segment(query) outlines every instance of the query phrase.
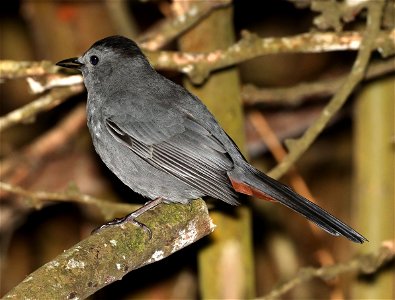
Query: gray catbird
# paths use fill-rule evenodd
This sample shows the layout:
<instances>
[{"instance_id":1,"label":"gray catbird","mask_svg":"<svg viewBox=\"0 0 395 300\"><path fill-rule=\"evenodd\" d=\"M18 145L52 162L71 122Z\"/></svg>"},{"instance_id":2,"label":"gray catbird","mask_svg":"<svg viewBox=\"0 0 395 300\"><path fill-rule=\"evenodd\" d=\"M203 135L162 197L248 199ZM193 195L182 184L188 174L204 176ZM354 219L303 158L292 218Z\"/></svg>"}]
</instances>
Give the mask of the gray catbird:
<instances>
[{"instance_id":1,"label":"gray catbird","mask_svg":"<svg viewBox=\"0 0 395 300\"><path fill-rule=\"evenodd\" d=\"M362 243L367 240L360 234L315 204L296 193L288 187L264 174L249 164L243 156L237 146L221 127L203 103L185 89L169 80L155 71L134 41L121 36L111 36L98 41L80 57L60 61L56 65L81 70L88 93L87 112L88 125L96 151L107 166L121 181L133 190L152 200L143 207L122 219L108 224L115 224L130 221L161 202L172 202L185 203L207 195L233 205L237 204L238 193L250 195L267 200L276 201L303 215L329 233L337 236L342 235L354 242Z\"/></svg>"}]
</instances>

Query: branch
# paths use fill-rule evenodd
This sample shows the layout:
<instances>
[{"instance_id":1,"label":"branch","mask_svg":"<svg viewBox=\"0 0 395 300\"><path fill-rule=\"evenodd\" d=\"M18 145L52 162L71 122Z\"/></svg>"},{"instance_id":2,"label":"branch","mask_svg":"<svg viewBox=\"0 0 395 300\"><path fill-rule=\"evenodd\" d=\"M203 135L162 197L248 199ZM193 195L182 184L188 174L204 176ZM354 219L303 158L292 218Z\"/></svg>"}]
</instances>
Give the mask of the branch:
<instances>
[{"instance_id":1,"label":"branch","mask_svg":"<svg viewBox=\"0 0 395 300\"><path fill-rule=\"evenodd\" d=\"M256 35L243 30L241 40L224 50L218 50L207 53L194 53L167 51L151 52L146 51L146 54L154 66L159 69L163 69L176 70L185 74L196 84L201 83L209 76L210 72L237 64L253 58L269 54L288 53L309 53L326 52L346 50L359 50L363 37L363 33L357 32L327 33L307 33L290 37L272 38L260 38ZM388 49L388 43L395 44L395 28L391 31L376 31L372 45L372 49ZM392 54L391 50L386 50L385 55Z\"/></svg>"},{"instance_id":2,"label":"branch","mask_svg":"<svg viewBox=\"0 0 395 300\"><path fill-rule=\"evenodd\" d=\"M42 61L38 62L5 60L0 60L0 79L4 80L5 79L13 79L29 77L34 76L41 76L49 74L57 74L61 68L57 66L51 61Z\"/></svg>"},{"instance_id":3,"label":"branch","mask_svg":"<svg viewBox=\"0 0 395 300\"><path fill-rule=\"evenodd\" d=\"M366 3L368 7L368 13L366 29L363 41L349 76L345 82L324 109L318 118L311 127L308 128L302 137L297 140L290 140L286 141L289 152L282 162L267 174L274 178L280 178L309 147L322 131L331 119L343 105L356 86L362 79L369 61L371 53L374 49L378 32L379 33L382 10L384 5L384 1L375 1Z\"/></svg>"},{"instance_id":4,"label":"branch","mask_svg":"<svg viewBox=\"0 0 395 300\"><path fill-rule=\"evenodd\" d=\"M164 19L159 22L149 29L136 40L143 49L153 51L157 50L161 48L196 24L210 14L214 9L230 5L231 1L229 0L222 0L220 1L207 1L204 5L193 3L187 11L184 10L180 13L173 17ZM173 10L176 10L177 1L172 3Z\"/></svg>"},{"instance_id":5,"label":"branch","mask_svg":"<svg viewBox=\"0 0 395 300\"><path fill-rule=\"evenodd\" d=\"M58 74L47 74L46 76L34 77L27 77L26 80L29 85L30 92L34 94L39 94L57 87L66 87L75 85L79 85L83 86L83 79L81 74L72 75L66 76Z\"/></svg>"},{"instance_id":6,"label":"branch","mask_svg":"<svg viewBox=\"0 0 395 300\"><path fill-rule=\"evenodd\" d=\"M21 151L12 154L12 156L1 161L0 176L3 181L6 177L8 182L19 183L22 181L40 166L47 157L54 154L56 150L60 149L70 141L74 137L75 137L86 124L86 111L85 104L80 104L73 109L70 113L57 124L57 126L51 129L28 145Z\"/></svg>"},{"instance_id":7,"label":"branch","mask_svg":"<svg viewBox=\"0 0 395 300\"><path fill-rule=\"evenodd\" d=\"M285 105L296 106L301 104L305 99L330 96L336 93L344 82L345 82L349 74L345 74L335 78L306 83L301 83L291 87L269 88L258 88L253 85L249 84L243 86L241 95L245 104L252 105L259 103L263 103L273 105ZM395 70L395 58L370 64L369 65L363 80L369 80L384 75L393 73Z\"/></svg>"},{"instance_id":8,"label":"branch","mask_svg":"<svg viewBox=\"0 0 395 300\"><path fill-rule=\"evenodd\" d=\"M15 124L27 121L31 121L39 112L47 111L60 104L70 97L82 92L84 87L80 84L76 85L72 85L65 87L60 87L52 89L48 94L44 95L32 102L26 105L11 112L0 118L0 132L6 129Z\"/></svg>"},{"instance_id":9,"label":"branch","mask_svg":"<svg viewBox=\"0 0 395 300\"><path fill-rule=\"evenodd\" d=\"M116 203L93 197L89 195L83 194L74 186L64 192L29 191L17 186L4 182L0 182L0 189L29 199L25 203L26 207L41 207L45 203L49 201L63 202L84 204L98 208L103 216L105 220L110 220L119 215L125 215L136 209L138 206L124 203Z\"/></svg>"},{"instance_id":10,"label":"branch","mask_svg":"<svg viewBox=\"0 0 395 300\"><path fill-rule=\"evenodd\" d=\"M314 11L320 12L320 14L314 18L314 23L317 27L321 29L325 29L334 28L338 32L342 30L344 22L349 22L354 20L355 18L365 6L365 0L349 1L344 1L344 2L313 0L311 3L311 10Z\"/></svg>"},{"instance_id":11,"label":"branch","mask_svg":"<svg viewBox=\"0 0 395 300\"><path fill-rule=\"evenodd\" d=\"M190 205L176 204L164 204L148 211L139 217L139 221L151 228L153 234L151 240L143 229L130 223L120 226L112 226L86 238L28 276L17 286L5 295L3 299L23 299L27 297L34 299L84 299L110 283L119 280L128 273L143 266L160 260L193 243L214 230L214 226L208 214L207 208L203 200L195 200Z\"/></svg>"},{"instance_id":12,"label":"branch","mask_svg":"<svg viewBox=\"0 0 395 300\"><path fill-rule=\"evenodd\" d=\"M356 257L345 263L341 263L316 269L312 268L306 268L302 269L290 280L282 284L260 299L270 299L279 298L297 286L302 284L315 278L319 278L326 281L330 280L339 275L350 272L357 272L360 274L371 274L377 272L377 270L385 265L389 262L394 259L395 254L394 241L387 241L382 243L382 245L376 252L363 255Z\"/></svg>"},{"instance_id":13,"label":"branch","mask_svg":"<svg viewBox=\"0 0 395 300\"><path fill-rule=\"evenodd\" d=\"M201 83L209 76L210 72L227 67L258 57L270 54L285 53L309 53L326 52L348 50L359 50L363 36L361 32L319 33L307 33L290 37L272 38L260 38L256 35L243 30L241 40L224 50L218 50L207 53L178 52L172 51L159 51L155 52L149 51L144 51L150 61L156 68L161 69L175 70L188 75L194 83ZM32 76L40 76L48 74L55 74L59 71L59 67L55 66L50 62L46 61L40 62L23 62L4 60L0 62L0 79L22 78ZM395 29L388 31L377 31L375 37L372 48L381 50L383 55L387 56L395 52Z\"/></svg>"}]
</instances>

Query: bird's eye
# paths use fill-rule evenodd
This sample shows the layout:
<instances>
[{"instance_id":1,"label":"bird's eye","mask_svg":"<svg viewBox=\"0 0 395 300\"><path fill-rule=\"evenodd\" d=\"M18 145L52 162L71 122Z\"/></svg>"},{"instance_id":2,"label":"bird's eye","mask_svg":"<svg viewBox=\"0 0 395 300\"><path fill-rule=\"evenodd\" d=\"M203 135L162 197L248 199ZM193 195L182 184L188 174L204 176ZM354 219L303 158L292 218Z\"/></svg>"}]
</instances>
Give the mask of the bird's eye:
<instances>
[{"instance_id":1,"label":"bird's eye","mask_svg":"<svg viewBox=\"0 0 395 300\"><path fill-rule=\"evenodd\" d=\"M90 63L93 65L97 65L99 61L99 58L96 56L94 55L90 57Z\"/></svg>"}]
</instances>

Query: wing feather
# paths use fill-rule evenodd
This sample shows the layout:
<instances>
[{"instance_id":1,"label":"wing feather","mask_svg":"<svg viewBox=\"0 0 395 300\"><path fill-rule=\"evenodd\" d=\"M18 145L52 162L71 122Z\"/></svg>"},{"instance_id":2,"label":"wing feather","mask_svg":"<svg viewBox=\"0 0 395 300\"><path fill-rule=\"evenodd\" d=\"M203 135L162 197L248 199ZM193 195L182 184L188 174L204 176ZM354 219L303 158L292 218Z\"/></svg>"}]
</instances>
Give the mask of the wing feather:
<instances>
[{"instance_id":1,"label":"wing feather","mask_svg":"<svg viewBox=\"0 0 395 300\"><path fill-rule=\"evenodd\" d=\"M220 142L207 130L189 116L184 115L180 122L179 114L176 118L165 117L159 122L152 120L134 122L124 116L120 120L113 116L106 119L107 128L116 140L124 144L148 163L178 178L190 186L199 190L205 195L215 197L231 204L237 204L237 196L232 187L227 172L233 168L233 162Z\"/></svg>"}]
</instances>

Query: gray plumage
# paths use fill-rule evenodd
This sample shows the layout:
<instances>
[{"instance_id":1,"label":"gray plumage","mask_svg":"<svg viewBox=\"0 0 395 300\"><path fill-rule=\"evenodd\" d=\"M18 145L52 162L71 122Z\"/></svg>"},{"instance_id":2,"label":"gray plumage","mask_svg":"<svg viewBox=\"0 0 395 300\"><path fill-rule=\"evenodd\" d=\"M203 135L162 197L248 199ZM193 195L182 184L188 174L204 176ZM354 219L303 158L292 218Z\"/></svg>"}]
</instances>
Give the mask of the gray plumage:
<instances>
[{"instance_id":1,"label":"gray plumage","mask_svg":"<svg viewBox=\"0 0 395 300\"><path fill-rule=\"evenodd\" d=\"M210 196L233 205L238 204L234 183L247 188L247 192L236 188L240 192L263 196L275 200L300 213L328 232L334 235L343 235L353 241L361 243L366 239L347 225L284 185L270 178L247 163L235 144L224 131L201 101L182 87L165 78L153 69L137 45L129 39L119 36L112 36L96 42L86 53L77 59L67 60L57 63L62 66L81 69L88 94L87 114L89 127L95 149L109 169L125 184L133 190L150 199L161 197L166 201L184 203L200 197Z\"/></svg>"}]
</instances>

